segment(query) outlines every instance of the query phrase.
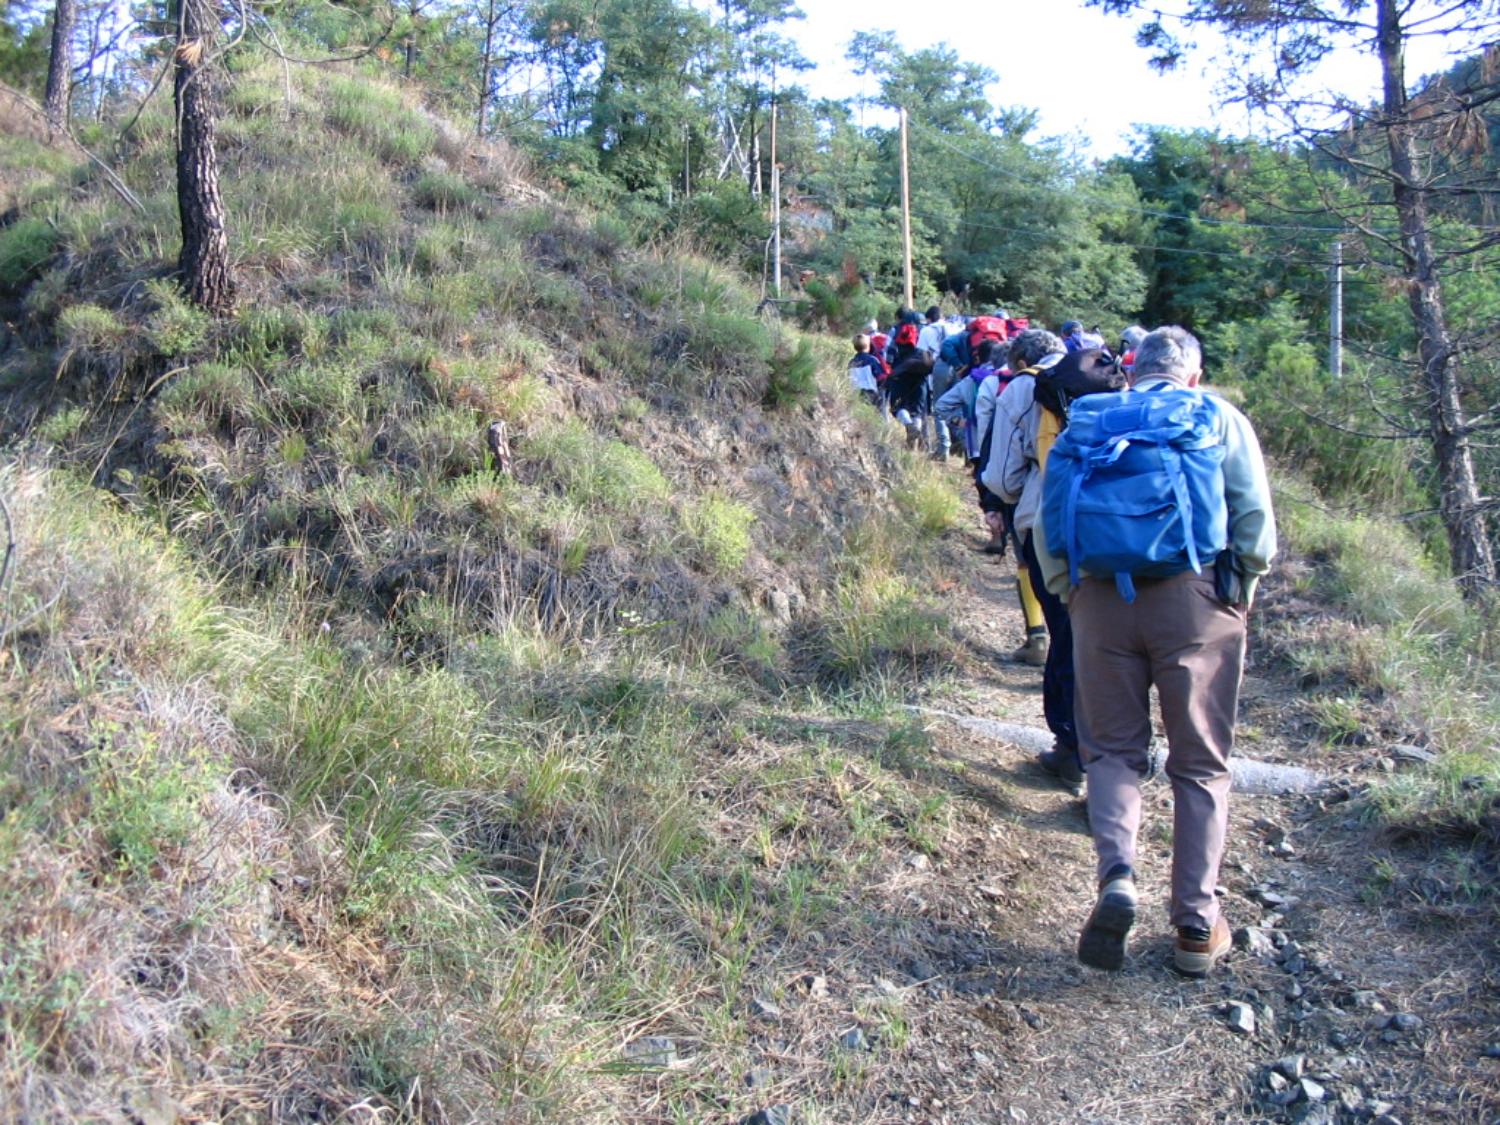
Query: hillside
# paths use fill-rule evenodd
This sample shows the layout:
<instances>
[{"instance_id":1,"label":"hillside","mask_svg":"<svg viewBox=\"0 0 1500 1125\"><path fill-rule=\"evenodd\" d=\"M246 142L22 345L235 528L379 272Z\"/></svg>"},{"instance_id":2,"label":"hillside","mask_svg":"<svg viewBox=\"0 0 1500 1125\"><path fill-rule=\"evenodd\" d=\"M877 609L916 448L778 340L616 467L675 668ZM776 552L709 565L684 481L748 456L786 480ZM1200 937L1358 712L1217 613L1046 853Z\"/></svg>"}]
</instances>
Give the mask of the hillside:
<instances>
[{"instance_id":1,"label":"hillside","mask_svg":"<svg viewBox=\"0 0 1500 1125\"><path fill-rule=\"evenodd\" d=\"M1070 956L1093 877L1079 808L1037 774L1016 731L979 733L944 716L1041 725L1035 672L999 659L1019 637L1011 564L980 559L963 475L910 455L846 386L843 342L797 329L690 238L575 206L501 142L474 145L406 93L355 68L294 71L244 63L227 93L220 143L241 310L215 322L177 294L170 116L159 103L130 130L116 165L141 211L34 135L0 135L1 180L16 209L0 227L6 519L0 777L0 1116L14 1120L939 1122L1220 1120L1492 1121L1500 1106L1494 1026L1497 800L1490 632L1398 526L1329 514L1299 474L1278 487L1290 549L1259 616L1243 742L1247 756L1316 769L1337 784L1316 794L1244 798L1226 885L1236 925L1259 924L1275 950L1244 950L1207 983L1177 982L1147 938L1120 979L1087 976ZM1268 1068L1291 1053L1329 1096L1277 1104ZM1261 1030L1241 1040L1221 1025L1224 1002L1250 1003ZM487 445L495 421L510 440L503 465ZM1277 887L1302 901L1278 913L1264 895Z\"/></svg>"}]
</instances>

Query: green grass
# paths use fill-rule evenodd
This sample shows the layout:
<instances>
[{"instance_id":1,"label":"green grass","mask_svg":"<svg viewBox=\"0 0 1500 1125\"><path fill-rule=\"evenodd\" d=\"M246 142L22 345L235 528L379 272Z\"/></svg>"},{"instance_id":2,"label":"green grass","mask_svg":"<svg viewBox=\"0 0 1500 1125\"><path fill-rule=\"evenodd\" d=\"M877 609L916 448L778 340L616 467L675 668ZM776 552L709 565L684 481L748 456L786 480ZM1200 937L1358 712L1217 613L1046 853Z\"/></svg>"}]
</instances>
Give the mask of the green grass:
<instances>
[{"instance_id":1,"label":"green grass","mask_svg":"<svg viewBox=\"0 0 1500 1125\"><path fill-rule=\"evenodd\" d=\"M0 1067L0 1108L24 1086L56 1100L16 1117L86 1118L124 1086L161 1088L205 1118L474 1112L524 1120L607 1120L637 1095L618 1046L643 1031L702 1035L715 1067L743 1052L742 993L773 988L764 966L830 928L858 928L855 903L893 853L938 846L950 818L940 794L907 792L923 754L889 704L890 684L940 661L949 640L912 578L934 539L898 504L870 528L813 535L787 518L788 502L881 507L912 471L905 462L835 493L826 434L850 425L843 397L819 395L831 351L757 313L758 294L739 274L703 259L639 244L632 222L493 198L473 185L406 94L355 73L295 72L289 116L281 68L237 54L226 94L224 169L231 242L247 294L235 318L209 322L162 279L177 253L168 114L149 107L120 161L147 214L85 185L26 259L24 317L39 346L7 363L6 387L46 386L64 353L85 373L110 372L116 401L61 381L37 430L58 459L109 481L108 499L60 472L19 467L1 481L24 541L5 620L26 625L0 645L0 946L0 1030L21 1068ZM786 698L822 714L862 707L883 731L858 746L756 729L755 719ZM683 1121L724 1114L703 1074L674 1074L664 1096ZM484 427L507 422L515 456L508 476L489 463ZM766 586L799 592L790 626L767 612ZM860 575L833 593L819 582L846 569ZM720 813L745 802L746 833Z\"/></svg>"},{"instance_id":2,"label":"green grass","mask_svg":"<svg viewBox=\"0 0 1500 1125\"><path fill-rule=\"evenodd\" d=\"M0 289L17 290L40 273L53 254L59 242L58 234L50 224L40 218L24 218L0 230Z\"/></svg>"},{"instance_id":3,"label":"green grass","mask_svg":"<svg viewBox=\"0 0 1500 1125\"><path fill-rule=\"evenodd\" d=\"M1311 561L1301 581L1302 592L1334 608L1335 619L1313 626L1298 620L1276 622L1271 641L1304 684L1324 691L1308 697L1304 710L1325 740L1337 745L1381 735L1432 748L1440 754L1435 764L1407 767L1371 786L1367 805L1376 821L1400 837L1431 843L1458 841L1462 846L1439 864L1455 878L1477 857L1500 847L1494 811L1500 798L1500 758L1490 748L1500 730L1500 711L1495 708L1497 681L1487 655L1494 651L1494 627L1482 606L1467 605L1413 532L1394 520L1341 514L1321 504L1306 481L1278 479L1278 524L1286 547Z\"/></svg>"},{"instance_id":4,"label":"green grass","mask_svg":"<svg viewBox=\"0 0 1500 1125\"><path fill-rule=\"evenodd\" d=\"M58 317L57 332L61 342L67 349L88 352L106 351L121 346L129 334L129 328L111 311L92 304L77 304L68 308Z\"/></svg>"},{"instance_id":5,"label":"green grass","mask_svg":"<svg viewBox=\"0 0 1500 1125\"><path fill-rule=\"evenodd\" d=\"M742 567L749 557L752 547L751 529L755 520L755 513L744 505L726 497L709 494L683 512L683 525L696 556L702 565L716 573L728 574Z\"/></svg>"},{"instance_id":6,"label":"green grass","mask_svg":"<svg viewBox=\"0 0 1500 1125\"><path fill-rule=\"evenodd\" d=\"M436 130L423 116L408 105L397 91L381 83L354 78L334 77L327 84L327 112L329 121L337 128L372 146L382 159L395 164L414 164L430 153L436 142Z\"/></svg>"},{"instance_id":7,"label":"green grass","mask_svg":"<svg viewBox=\"0 0 1500 1125\"><path fill-rule=\"evenodd\" d=\"M950 478L921 458L912 458L908 466L906 479L893 495L897 506L915 528L926 536L936 536L959 525L967 515L968 508L964 500L959 497Z\"/></svg>"}]
</instances>

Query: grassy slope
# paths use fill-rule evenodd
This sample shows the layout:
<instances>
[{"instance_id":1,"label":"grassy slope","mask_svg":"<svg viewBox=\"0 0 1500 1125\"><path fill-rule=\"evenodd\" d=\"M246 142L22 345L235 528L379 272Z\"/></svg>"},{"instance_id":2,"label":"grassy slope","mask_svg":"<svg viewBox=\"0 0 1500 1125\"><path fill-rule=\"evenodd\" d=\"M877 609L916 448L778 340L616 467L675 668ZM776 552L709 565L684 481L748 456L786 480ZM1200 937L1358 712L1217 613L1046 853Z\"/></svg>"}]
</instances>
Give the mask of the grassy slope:
<instances>
[{"instance_id":1,"label":"grassy slope","mask_svg":"<svg viewBox=\"0 0 1500 1125\"><path fill-rule=\"evenodd\" d=\"M740 278L680 247L641 244L611 217L579 218L513 181L504 151L467 152L394 92L351 75L300 75L288 106L278 75L248 70L228 93L223 152L244 301L234 323L210 324L182 305L164 279L176 249L165 118L147 114L123 171L148 208L138 217L101 189L29 179L27 216L0 232L0 281L19 327L3 356L9 432L41 448L14 455L4 485L20 541L5 605L0 865L7 958L0 983L4 1116L148 1115L332 1117L357 1107L456 1119L611 1120L637 1109L668 1121L743 1114L759 1103L737 1080L753 1053L748 1000L780 993L835 935L853 941L874 914L867 874L913 852L941 848L952 810L923 763L924 736L890 705L951 643L927 600L934 539L955 517L949 486L878 439L874 419L852 403L831 347L764 320ZM1303 562L1290 567L1269 650L1305 681L1307 722L1331 742L1349 720L1456 751L1444 764L1380 792L1397 821L1484 839L1494 795L1493 759L1464 754L1493 728L1483 702L1442 688L1484 672L1463 655L1482 634L1399 540L1284 502L1282 517ZM881 1062L905 1044L898 998L857 1013L877 1043L868 1060L823 1045L799 1067L826 1120L853 1120L879 1102ZM644 1034L671 1034L694 1067L641 1075L622 1062L622 1045ZM516 436L513 476L488 471L483 429L499 417ZM17 140L5 159L28 163L35 150Z\"/></svg>"},{"instance_id":2,"label":"grassy slope","mask_svg":"<svg viewBox=\"0 0 1500 1125\"><path fill-rule=\"evenodd\" d=\"M0 986L0 1115L40 1118L179 1111L205 1117L333 1117L359 1106L457 1119L610 1119L621 1107L660 1097L694 1120L745 1054L744 1007L827 922L858 928L839 903L890 847L931 847L946 801L903 779L922 736L888 708L886 687L941 659L952 642L919 590L957 501L930 468L883 444L874 415L853 403L832 347L761 318L743 281L684 247L642 246L610 218L578 218L510 179L504 151L469 154L393 91L351 75L303 75L291 96L252 69L229 90L221 145L243 311L216 325L182 304L165 278L175 250L167 119L147 113L121 166L147 214L90 185L30 183L27 216L0 232L3 281L18 326L3 352L8 431L34 448L14 455L4 484L19 544L6 606L0 864L7 957ZM685 1036L718 1064L662 1083L620 1069L622 1044L650 1031ZM868 711L890 725L858 754L777 714ZM511 426L514 474L492 472L483 436L495 418ZM827 1085L854 1106L867 1084L830 1053Z\"/></svg>"}]
</instances>

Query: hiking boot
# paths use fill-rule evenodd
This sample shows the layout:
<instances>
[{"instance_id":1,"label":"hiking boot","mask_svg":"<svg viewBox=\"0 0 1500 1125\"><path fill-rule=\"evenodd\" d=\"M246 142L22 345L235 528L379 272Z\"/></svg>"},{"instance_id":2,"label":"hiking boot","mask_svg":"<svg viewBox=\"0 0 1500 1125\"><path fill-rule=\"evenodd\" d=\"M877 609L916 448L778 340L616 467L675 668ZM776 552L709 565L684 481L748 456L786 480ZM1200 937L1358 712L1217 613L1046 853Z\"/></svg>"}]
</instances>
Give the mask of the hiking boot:
<instances>
[{"instance_id":1,"label":"hiking boot","mask_svg":"<svg viewBox=\"0 0 1500 1125\"><path fill-rule=\"evenodd\" d=\"M982 547L983 553L998 556L1005 556L1007 549L1007 537L1003 531L993 532L989 540Z\"/></svg>"},{"instance_id":2,"label":"hiking boot","mask_svg":"<svg viewBox=\"0 0 1500 1125\"><path fill-rule=\"evenodd\" d=\"M1117 971L1123 967L1127 935L1135 920L1137 900L1133 879L1129 874L1103 882L1097 902L1080 936L1077 953L1080 962L1090 967L1108 971Z\"/></svg>"},{"instance_id":3,"label":"hiking boot","mask_svg":"<svg viewBox=\"0 0 1500 1125\"><path fill-rule=\"evenodd\" d=\"M1080 762L1077 750L1054 745L1051 749L1039 753L1037 761L1043 770L1076 795L1081 795L1084 785L1085 775Z\"/></svg>"},{"instance_id":4,"label":"hiking boot","mask_svg":"<svg viewBox=\"0 0 1500 1125\"><path fill-rule=\"evenodd\" d=\"M1046 632L1029 633L1025 642L1009 654L1009 659L1013 662L1018 662L1034 667L1045 667L1048 651L1048 638Z\"/></svg>"},{"instance_id":5,"label":"hiking boot","mask_svg":"<svg viewBox=\"0 0 1500 1125\"><path fill-rule=\"evenodd\" d=\"M1188 977L1205 978L1217 962L1227 954L1232 944L1231 930L1221 915L1215 922L1211 930L1194 927L1179 927L1174 950L1174 967L1180 973Z\"/></svg>"}]
</instances>

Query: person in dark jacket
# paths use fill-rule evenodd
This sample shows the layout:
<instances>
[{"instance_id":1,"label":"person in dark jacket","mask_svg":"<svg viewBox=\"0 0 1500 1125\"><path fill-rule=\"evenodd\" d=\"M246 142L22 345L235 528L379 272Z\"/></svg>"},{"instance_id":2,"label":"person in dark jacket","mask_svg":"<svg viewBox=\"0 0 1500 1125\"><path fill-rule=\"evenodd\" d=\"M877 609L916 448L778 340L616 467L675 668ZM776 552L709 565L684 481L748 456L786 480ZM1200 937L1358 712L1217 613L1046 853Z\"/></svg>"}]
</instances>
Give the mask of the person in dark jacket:
<instances>
[{"instance_id":1,"label":"person in dark jacket","mask_svg":"<svg viewBox=\"0 0 1500 1125\"><path fill-rule=\"evenodd\" d=\"M933 357L918 346L918 330L915 324L903 323L896 331L892 348L891 371L886 383L891 412L905 429L908 449L916 447L922 441L924 417L927 403L927 382L933 366Z\"/></svg>"}]
</instances>

